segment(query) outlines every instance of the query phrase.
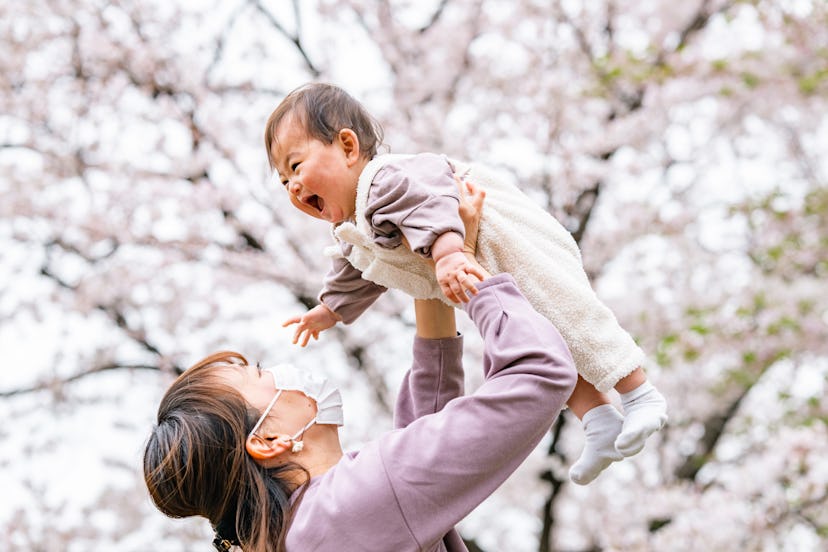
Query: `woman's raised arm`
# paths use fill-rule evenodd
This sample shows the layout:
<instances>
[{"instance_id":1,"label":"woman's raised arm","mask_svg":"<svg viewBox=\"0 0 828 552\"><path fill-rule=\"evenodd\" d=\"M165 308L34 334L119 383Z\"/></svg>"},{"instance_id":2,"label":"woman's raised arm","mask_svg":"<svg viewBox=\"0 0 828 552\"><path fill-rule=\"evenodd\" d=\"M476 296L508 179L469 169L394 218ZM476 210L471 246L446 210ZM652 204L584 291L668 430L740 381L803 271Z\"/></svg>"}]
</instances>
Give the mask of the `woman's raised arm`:
<instances>
[{"instance_id":1,"label":"woman's raised arm","mask_svg":"<svg viewBox=\"0 0 828 552\"><path fill-rule=\"evenodd\" d=\"M404 427L418 417L439 411L449 400L463 394L462 339L457 335L455 309L438 300L415 300L416 332L414 347L414 364L404 378L397 399L394 419L396 428ZM489 275L477 262L474 256L479 223L481 218L485 194L480 188L456 178L460 200L459 213L465 226L466 238L465 250L471 262L475 263L483 274Z\"/></svg>"},{"instance_id":2,"label":"woman's raised arm","mask_svg":"<svg viewBox=\"0 0 828 552\"><path fill-rule=\"evenodd\" d=\"M414 420L422 416L438 411L450 400L463 394L464 375L462 365L463 339L457 334L454 308L448 306L438 300L415 300L415 306L417 333L414 343L414 361L410 370L405 374L397 396L394 418L394 428L405 427Z\"/></svg>"},{"instance_id":3,"label":"woman's raised arm","mask_svg":"<svg viewBox=\"0 0 828 552\"><path fill-rule=\"evenodd\" d=\"M385 473L414 542L425 549L448 531L503 483L536 446L562 408L573 389L576 379L574 363L561 336L550 322L535 311L522 295L510 274L500 274L479 284L479 293L467 304L466 309L480 331L484 344L484 382L473 394L435 405L434 413L409 421L405 428L381 439L379 446ZM410 374L442 372L454 363L445 363L445 350L426 349L429 357L422 356L415 342L415 364Z\"/></svg>"}]
</instances>

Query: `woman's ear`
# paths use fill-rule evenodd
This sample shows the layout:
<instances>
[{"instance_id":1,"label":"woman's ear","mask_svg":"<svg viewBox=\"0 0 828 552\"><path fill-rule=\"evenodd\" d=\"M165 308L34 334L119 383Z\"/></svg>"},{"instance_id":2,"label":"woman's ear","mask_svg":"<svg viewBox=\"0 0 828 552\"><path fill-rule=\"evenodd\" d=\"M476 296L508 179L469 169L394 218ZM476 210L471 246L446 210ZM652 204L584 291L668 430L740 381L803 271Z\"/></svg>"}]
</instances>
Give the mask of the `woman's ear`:
<instances>
[{"instance_id":1,"label":"woman's ear","mask_svg":"<svg viewBox=\"0 0 828 552\"><path fill-rule=\"evenodd\" d=\"M286 451L290 450L292 445L289 436L280 434L270 440L256 435L249 435L245 444L246 451L254 460L263 461L270 460L279 456Z\"/></svg>"},{"instance_id":2,"label":"woman's ear","mask_svg":"<svg viewBox=\"0 0 828 552\"><path fill-rule=\"evenodd\" d=\"M347 162L349 167L355 164L362 156L358 137L352 129L348 128L344 128L339 131L338 138L341 145L345 153Z\"/></svg>"}]
</instances>

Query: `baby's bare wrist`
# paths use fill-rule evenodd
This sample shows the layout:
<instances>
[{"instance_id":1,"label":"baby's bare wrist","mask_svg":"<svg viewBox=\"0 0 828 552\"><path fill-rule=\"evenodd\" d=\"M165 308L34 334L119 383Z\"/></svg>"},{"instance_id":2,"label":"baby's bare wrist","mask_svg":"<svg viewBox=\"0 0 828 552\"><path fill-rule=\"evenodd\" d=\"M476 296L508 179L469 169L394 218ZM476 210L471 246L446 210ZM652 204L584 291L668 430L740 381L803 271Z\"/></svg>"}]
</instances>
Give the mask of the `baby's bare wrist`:
<instances>
[{"instance_id":1,"label":"baby's bare wrist","mask_svg":"<svg viewBox=\"0 0 828 552\"><path fill-rule=\"evenodd\" d=\"M437 238L432 247L431 255L434 261L437 262L453 253L462 252L464 247L464 242L463 238L460 234L453 232L446 232Z\"/></svg>"},{"instance_id":2,"label":"baby's bare wrist","mask_svg":"<svg viewBox=\"0 0 828 552\"><path fill-rule=\"evenodd\" d=\"M452 261L457 262L459 261L461 257L465 258L465 254L463 250L454 250L456 251L445 252L440 258L435 261L437 265L444 265Z\"/></svg>"}]
</instances>

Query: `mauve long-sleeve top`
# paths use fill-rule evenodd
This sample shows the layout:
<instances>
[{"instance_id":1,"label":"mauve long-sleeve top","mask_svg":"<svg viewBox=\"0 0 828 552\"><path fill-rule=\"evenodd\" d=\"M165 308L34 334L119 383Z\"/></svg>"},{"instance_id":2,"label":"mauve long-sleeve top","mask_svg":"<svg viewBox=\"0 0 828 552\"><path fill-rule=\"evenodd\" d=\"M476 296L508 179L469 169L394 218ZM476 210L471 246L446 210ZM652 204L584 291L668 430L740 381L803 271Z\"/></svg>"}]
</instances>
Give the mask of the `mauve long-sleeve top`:
<instances>
[{"instance_id":1,"label":"mauve long-sleeve top","mask_svg":"<svg viewBox=\"0 0 828 552\"><path fill-rule=\"evenodd\" d=\"M561 410L575 385L576 374L569 350L553 325L530 306L509 274L500 274L478 284L479 292L464 306L481 334L485 345L483 365L484 381L473 394L463 396L462 338L430 339L415 338L412 367L405 376L396 402L395 429L372 441L359 452L346 454L332 469L312 479L298 505L285 542L289 552L352 552L463 551L467 550L453 527L501 485L534 449Z\"/></svg>"},{"instance_id":2,"label":"mauve long-sleeve top","mask_svg":"<svg viewBox=\"0 0 828 552\"><path fill-rule=\"evenodd\" d=\"M371 228L375 243L390 249L400 246L404 237L412 251L429 258L434 241L444 233L452 231L464 237L465 230L458 212L459 194L452 167L444 156L431 153L423 153L385 165L378 171L371 183L364 217ZM332 259L332 265L325 278L324 286L319 295L319 300L340 316L345 324L349 324L358 318L387 288L362 278L362 273L345 258L350 252L352 245L342 242L340 246L343 256Z\"/></svg>"}]
</instances>

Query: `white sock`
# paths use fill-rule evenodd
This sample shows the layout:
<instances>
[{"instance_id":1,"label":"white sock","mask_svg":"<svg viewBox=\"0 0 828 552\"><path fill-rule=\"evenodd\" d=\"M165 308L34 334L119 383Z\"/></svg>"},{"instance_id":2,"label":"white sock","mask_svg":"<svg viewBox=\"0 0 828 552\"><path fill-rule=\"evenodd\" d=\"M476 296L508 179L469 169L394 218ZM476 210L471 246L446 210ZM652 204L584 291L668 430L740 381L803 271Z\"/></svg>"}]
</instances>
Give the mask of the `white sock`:
<instances>
[{"instance_id":1,"label":"white sock","mask_svg":"<svg viewBox=\"0 0 828 552\"><path fill-rule=\"evenodd\" d=\"M577 484L586 485L596 478L608 465L624 458L615 448L615 441L622 429L623 418L616 408L608 403L591 409L583 415L582 423L586 440L579 460L570 469L569 474L572 481Z\"/></svg>"},{"instance_id":2,"label":"white sock","mask_svg":"<svg viewBox=\"0 0 828 552\"><path fill-rule=\"evenodd\" d=\"M615 441L615 447L623 456L628 457L636 454L641 451L647 438L654 432L662 428L667 420L666 401L661 394L650 382L646 381L643 384L629 392L620 395L624 411L623 429Z\"/></svg>"}]
</instances>

